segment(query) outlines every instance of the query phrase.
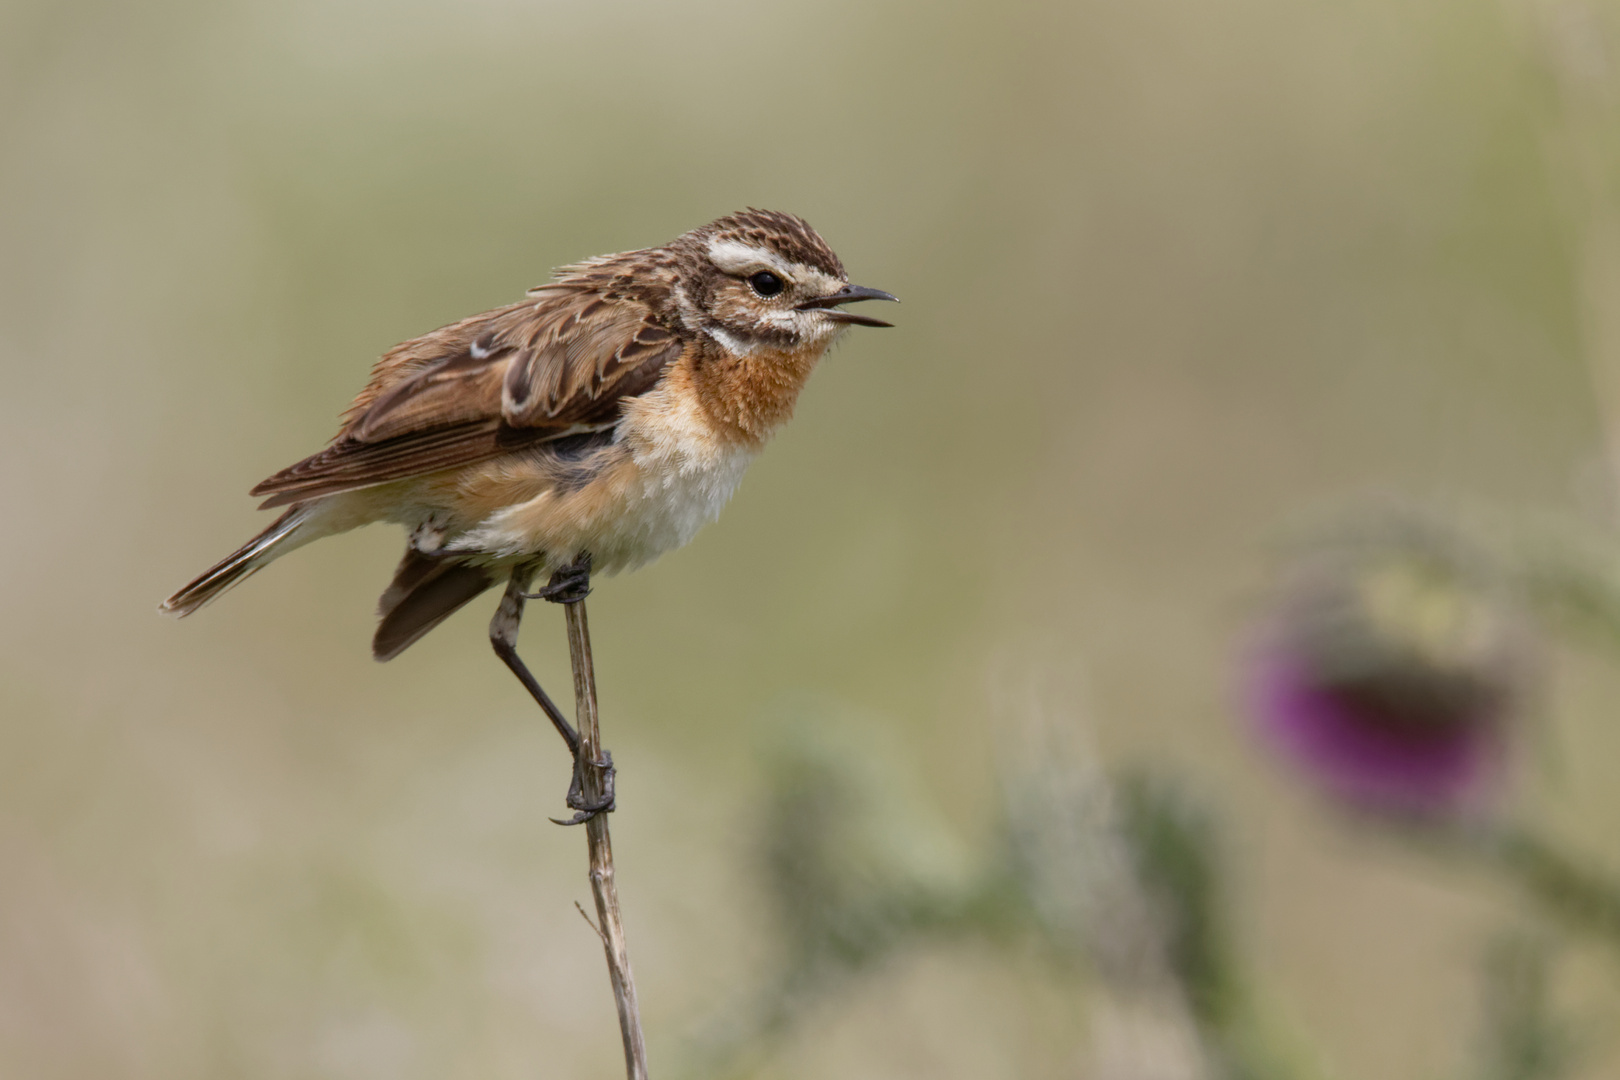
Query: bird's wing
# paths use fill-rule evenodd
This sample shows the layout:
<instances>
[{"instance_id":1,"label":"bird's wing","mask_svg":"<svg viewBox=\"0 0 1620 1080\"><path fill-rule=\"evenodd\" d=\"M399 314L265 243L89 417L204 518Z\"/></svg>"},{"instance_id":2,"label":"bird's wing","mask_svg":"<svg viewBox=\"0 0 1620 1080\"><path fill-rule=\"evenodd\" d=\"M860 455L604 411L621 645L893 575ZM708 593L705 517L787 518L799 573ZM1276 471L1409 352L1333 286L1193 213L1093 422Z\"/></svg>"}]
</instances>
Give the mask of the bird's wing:
<instances>
[{"instance_id":1,"label":"bird's wing","mask_svg":"<svg viewBox=\"0 0 1620 1080\"><path fill-rule=\"evenodd\" d=\"M531 300L467 319L396 347L379 361L368 384L346 414L339 436L324 450L257 484L251 494L270 496L262 506L271 507L457 467L571 434L608 428L618 421L621 401L647 392L682 351L683 340L651 320L647 309L636 302L606 298L594 290L560 285L538 289Z\"/></svg>"}]
</instances>

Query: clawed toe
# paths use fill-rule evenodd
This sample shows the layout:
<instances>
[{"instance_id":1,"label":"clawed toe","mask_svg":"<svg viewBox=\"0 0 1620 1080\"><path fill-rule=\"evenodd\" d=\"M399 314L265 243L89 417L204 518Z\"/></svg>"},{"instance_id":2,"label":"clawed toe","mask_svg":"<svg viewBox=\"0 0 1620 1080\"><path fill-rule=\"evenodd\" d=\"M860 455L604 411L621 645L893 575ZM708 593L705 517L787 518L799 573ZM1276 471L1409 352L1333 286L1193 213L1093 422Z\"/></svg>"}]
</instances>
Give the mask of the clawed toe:
<instances>
[{"instance_id":1,"label":"clawed toe","mask_svg":"<svg viewBox=\"0 0 1620 1080\"><path fill-rule=\"evenodd\" d=\"M583 789L582 761L576 755L574 773L566 798L567 806L577 811L571 819L565 820L552 818L553 823L563 826L581 825L602 813L612 812L615 808L615 782L616 772L610 753L604 749L603 760L590 762L592 766L602 771L602 796L597 801L586 800Z\"/></svg>"},{"instance_id":2,"label":"clawed toe","mask_svg":"<svg viewBox=\"0 0 1620 1080\"><path fill-rule=\"evenodd\" d=\"M591 558L588 552L570 565L560 568L553 573L547 585L532 593L520 594L526 599L540 599L558 603L576 603L582 601L590 594Z\"/></svg>"}]
</instances>

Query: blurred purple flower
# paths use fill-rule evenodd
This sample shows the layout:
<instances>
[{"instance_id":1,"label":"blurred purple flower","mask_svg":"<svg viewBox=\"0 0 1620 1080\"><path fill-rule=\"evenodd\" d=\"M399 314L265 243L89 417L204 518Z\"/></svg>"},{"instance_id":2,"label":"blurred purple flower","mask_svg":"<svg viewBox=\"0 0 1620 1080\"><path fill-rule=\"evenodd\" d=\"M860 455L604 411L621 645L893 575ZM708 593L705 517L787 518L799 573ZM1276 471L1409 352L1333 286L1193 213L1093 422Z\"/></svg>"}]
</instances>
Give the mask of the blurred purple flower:
<instances>
[{"instance_id":1,"label":"blurred purple flower","mask_svg":"<svg viewBox=\"0 0 1620 1080\"><path fill-rule=\"evenodd\" d=\"M1250 673L1250 700L1265 734L1334 795L1361 808L1424 816L1457 813L1483 807L1500 786L1511 715L1521 698L1527 671L1527 635L1505 592L1474 562L1428 533L1360 541L1318 553L1289 576L1283 600L1262 639Z\"/></svg>"}]
</instances>

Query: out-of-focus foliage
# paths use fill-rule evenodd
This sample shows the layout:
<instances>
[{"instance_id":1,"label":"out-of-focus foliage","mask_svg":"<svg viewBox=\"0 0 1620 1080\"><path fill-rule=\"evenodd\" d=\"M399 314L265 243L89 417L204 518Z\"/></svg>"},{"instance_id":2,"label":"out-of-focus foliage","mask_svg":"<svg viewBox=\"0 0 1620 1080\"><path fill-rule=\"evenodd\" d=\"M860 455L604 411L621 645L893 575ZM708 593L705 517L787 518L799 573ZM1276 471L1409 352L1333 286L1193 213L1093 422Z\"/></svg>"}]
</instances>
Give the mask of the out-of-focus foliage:
<instances>
[{"instance_id":1,"label":"out-of-focus foliage","mask_svg":"<svg viewBox=\"0 0 1620 1080\"><path fill-rule=\"evenodd\" d=\"M1501 782L1505 755L1526 736L1519 731L1535 679L1535 640L1508 572L1474 549L1460 531L1409 514L1360 525L1355 533L1321 541L1297 557L1281 583L1252 660L1252 703L1261 725L1273 741L1341 797L1374 811L1424 815L1466 812L1488 802Z\"/></svg>"},{"instance_id":2,"label":"out-of-focus foliage","mask_svg":"<svg viewBox=\"0 0 1620 1080\"><path fill-rule=\"evenodd\" d=\"M1034 755L1005 763L1005 818L974 857L967 856L927 813L902 760L873 754L881 739L841 737L838 709L803 712L778 748L760 831L761 859L776 911L778 951L762 982L743 988L697 1045L691 1076L749 1075L769 1062L797 1026L856 978L942 942L972 941L1013 955L1033 950L1045 970L1028 976L1031 986L1078 1008L1091 987L1086 1027L1099 1028L1089 1074L1105 1077L1167 1076L1264 1080L1306 1076L1301 1067L1287 1062L1249 997L1231 935L1220 867L1224 847L1207 815L1173 784L1140 776L1111 780L1085 748L1076 717L1057 718L1064 731L1027 716L1017 737ZM1069 1034L1075 1052L1085 1044L1078 1025ZM1126 1040L1110 1032L1128 1026L1142 1029Z\"/></svg>"},{"instance_id":3,"label":"out-of-focus foliage","mask_svg":"<svg viewBox=\"0 0 1620 1080\"><path fill-rule=\"evenodd\" d=\"M1087 746L1080 717L1030 714L1002 745L1017 748L1003 764L1004 821L971 856L928 814L902 759L885 753L869 731L851 739L838 709L802 710L779 744L759 824L760 866L775 908L776 952L761 979L734 996L698 1045L687 1070L692 1076L744 1076L766 1071L796 1028L854 981L940 943L973 940L1011 955L1032 948L1044 964L1044 993L1077 1002L1086 986L1092 1076L1281 1080L1314 1076L1299 1035L1284 1038L1243 958L1225 878L1232 856L1211 811L1190 799L1184 782L1138 773L1107 776ZM1413 811L1411 804L1373 804L1363 821L1444 867L1488 870L1520 892L1534 926L1498 933L1480 966L1481 1008L1470 1075L1485 1080L1555 1080L1585 1061L1605 1062L1612 1047L1579 1040L1556 995L1556 953L1620 948L1620 884L1581 856L1522 826L1504 799L1475 817ZM1386 569L1392 552L1410 560L1413 548L1383 546L1371 566ZM1358 812L1370 808L1359 795L1347 804Z\"/></svg>"},{"instance_id":4,"label":"out-of-focus foliage","mask_svg":"<svg viewBox=\"0 0 1620 1080\"><path fill-rule=\"evenodd\" d=\"M1551 1080L1567 1072L1571 1056L1570 1035L1552 1015L1549 945L1534 935L1520 934L1506 935L1492 943L1483 961L1484 1004L1480 1043L1481 1080Z\"/></svg>"}]
</instances>

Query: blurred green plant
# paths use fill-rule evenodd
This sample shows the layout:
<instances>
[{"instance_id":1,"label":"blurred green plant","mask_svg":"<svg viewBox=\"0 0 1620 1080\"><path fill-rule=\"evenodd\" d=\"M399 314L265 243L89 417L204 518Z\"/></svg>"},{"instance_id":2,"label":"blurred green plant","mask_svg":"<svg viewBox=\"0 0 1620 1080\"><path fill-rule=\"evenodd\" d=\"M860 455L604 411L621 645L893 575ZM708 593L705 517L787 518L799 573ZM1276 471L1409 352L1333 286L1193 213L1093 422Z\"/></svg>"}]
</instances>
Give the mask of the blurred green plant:
<instances>
[{"instance_id":1,"label":"blurred green plant","mask_svg":"<svg viewBox=\"0 0 1620 1080\"><path fill-rule=\"evenodd\" d=\"M1551 996L1551 967L1554 949L1544 935L1521 932L1506 932L1489 944L1481 963L1483 1000L1481 1037L1479 1041L1479 1080L1556 1080L1570 1071L1574 1046L1565 1024L1555 1017Z\"/></svg>"},{"instance_id":2,"label":"blurred green plant","mask_svg":"<svg viewBox=\"0 0 1620 1080\"><path fill-rule=\"evenodd\" d=\"M1133 774L1114 779L1101 771L1072 732L1047 728L1029 734L1042 745L1006 773L1003 820L980 850L970 852L928 813L895 759L876 756L871 742L838 739L826 717L808 717L795 724L773 753L772 779L759 820L758 865L776 917L780 948L770 971L696 1043L688 1071L693 1076L744 1076L755 1072L812 1006L901 953L949 939L971 938L999 949L1033 951L1058 974L1091 983L1130 1014L1150 1016L1162 1029L1164 1046L1185 1050L1172 1075L1228 1080L1280 1080L1307 1075L1278 1052L1248 993L1228 924L1217 827L1211 813L1171 781ZM1092 1041L1107 1040L1107 1012L1092 1018Z\"/></svg>"},{"instance_id":3,"label":"blurred green plant","mask_svg":"<svg viewBox=\"0 0 1620 1080\"><path fill-rule=\"evenodd\" d=\"M1078 718L1030 705L1000 734L1002 820L977 847L958 840L920 794L900 752L884 749L870 721L847 733L835 709L818 705L785 724L770 754L769 782L758 817L757 867L776 920L777 953L757 984L694 1046L690 1075L727 1077L759 1073L809 1010L897 957L954 939L1031 954L1085 995L1089 1032L1074 1041L1116 1049L1096 1054L1093 1076L1163 1075L1211 1080L1291 1080L1315 1075L1308 1049L1272 1021L1234 938L1227 862L1218 813L1170 774L1101 768ZM1312 694L1333 711L1326 720L1373 731L1384 751L1429 753L1429 736L1483 738L1504 760L1491 760L1492 798L1462 806L1453 797L1481 761L1468 759L1463 772L1399 771L1397 787L1351 787L1309 755L1288 758L1359 820L1407 842L1427 857L1471 865L1512 886L1528 901L1529 922L1495 941L1481 966L1482 1030L1472 1075L1484 1080L1557 1080L1588 1061L1593 1047L1575 1040L1551 993L1562 949L1578 940L1604 941L1620 951L1620 884L1593 863L1516 820L1500 774L1534 691L1543 644L1529 613L1551 605L1601 611L1613 601L1606 576L1587 581L1569 559L1554 579L1533 544L1488 551L1439 514L1414 511L1364 519L1306 552L1304 570L1289 570L1265 646L1300 660ZM1145 1028L1156 1060L1134 1061ZM1428 799L1430 781L1442 785L1444 798ZM1387 779L1388 754L1371 763Z\"/></svg>"}]
</instances>

